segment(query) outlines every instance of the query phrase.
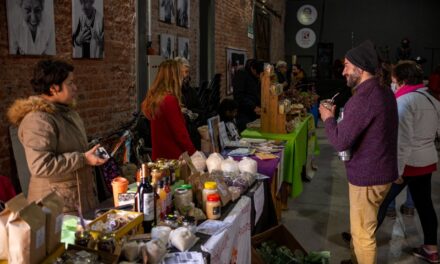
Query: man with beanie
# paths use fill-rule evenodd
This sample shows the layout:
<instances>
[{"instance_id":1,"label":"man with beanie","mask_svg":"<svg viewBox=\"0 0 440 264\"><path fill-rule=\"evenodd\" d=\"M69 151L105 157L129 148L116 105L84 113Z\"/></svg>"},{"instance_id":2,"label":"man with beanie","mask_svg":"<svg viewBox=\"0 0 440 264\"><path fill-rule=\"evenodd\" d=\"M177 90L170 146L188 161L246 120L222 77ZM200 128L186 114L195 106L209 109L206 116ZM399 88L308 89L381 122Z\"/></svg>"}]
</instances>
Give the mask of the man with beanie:
<instances>
[{"instance_id":1,"label":"man with beanie","mask_svg":"<svg viewBox=\"0 0 440 264\"><path fill-rule=\"evenodd\" d=\"M376 263L377 252L375 234L378 210L390 187L392 182L398 178L397 165L397 140L398 122L397 105L392 91L381 85L375 75L378 64L378 59L374 44L370 41L365 41L360 45L348 51L345 57L343 75L347 81L347 85L353 89L353 95L345 105L342 119L337 122L334 113L336 106L332 106L330 110L321 104L319 109L329 141L338 152L348 151L352 155L345 159L345 163L349 185L350 223L352 238L352 261L344 261L340 263L353 263L368 264Z\"/></svg>"}]
</instances>

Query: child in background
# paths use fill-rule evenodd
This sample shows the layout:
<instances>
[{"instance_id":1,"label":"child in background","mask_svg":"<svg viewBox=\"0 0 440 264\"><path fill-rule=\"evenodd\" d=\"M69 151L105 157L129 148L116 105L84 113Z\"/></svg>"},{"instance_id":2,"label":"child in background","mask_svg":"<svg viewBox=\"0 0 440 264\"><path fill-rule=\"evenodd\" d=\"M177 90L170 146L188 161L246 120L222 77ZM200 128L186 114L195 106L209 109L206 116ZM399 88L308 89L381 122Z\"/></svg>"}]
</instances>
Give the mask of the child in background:
<instances>
[{"instance_id":1,"label":"child in background","mask_svg":"<svg viewBox=\"0 0 440 264\"><path fill-rule=\"evenodd\" d=\"M238 110L238 103L232 99L223 99L219 106L218 112L220 116L221 122L222 120L225 124L227 133L229 140L233 141L237 141L240 140L240 136L235 122L235 117L237 116Z\"/></svg>"}]
</instances>

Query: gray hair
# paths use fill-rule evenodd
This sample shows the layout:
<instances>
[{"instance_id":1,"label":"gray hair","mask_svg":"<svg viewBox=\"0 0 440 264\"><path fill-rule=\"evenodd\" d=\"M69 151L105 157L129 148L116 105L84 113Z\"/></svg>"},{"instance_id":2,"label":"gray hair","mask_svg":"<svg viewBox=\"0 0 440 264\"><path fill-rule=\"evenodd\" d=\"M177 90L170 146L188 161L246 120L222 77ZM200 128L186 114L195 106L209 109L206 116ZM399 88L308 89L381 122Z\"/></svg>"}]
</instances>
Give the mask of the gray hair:
<instances>
[{"instance_id":1,"label":"gray hair","mask_svg":"<svg viewBox=\"0 0 440 264\"><path fill-rule=\"evenodd\" d=\"M279 60L276 64L276 68L279 68L285 66L283 67L287 67L287 63L285 61Z\"/></svg>"},{"instance_id":2,"label":"gray hair","mask_svg":"<svg viewBox=\"0 0 440 264\"><path fill-rule=\"evenodd\" d=\"M190 63L189 62L186 58L182 57L176 57L173 59L184 66L189 67L190 67Z\"/></svg>"}]
</instances>

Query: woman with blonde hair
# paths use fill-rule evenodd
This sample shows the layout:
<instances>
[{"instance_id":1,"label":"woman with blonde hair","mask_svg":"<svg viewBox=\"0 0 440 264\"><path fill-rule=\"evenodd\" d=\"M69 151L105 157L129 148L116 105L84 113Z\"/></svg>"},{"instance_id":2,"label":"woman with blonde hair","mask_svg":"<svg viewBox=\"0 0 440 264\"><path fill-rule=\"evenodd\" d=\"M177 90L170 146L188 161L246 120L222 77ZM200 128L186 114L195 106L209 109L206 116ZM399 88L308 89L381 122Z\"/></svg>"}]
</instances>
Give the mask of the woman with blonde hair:
<instances>
[{"instance_id":1,"label":"woman with blonde hair","mask_svg":"<svg viewBox=\"0 0 440 264\"><path fill-rule=\"evenodd\" d=\"M185 121L181 109L181 89L182 77L180 73L180 67L179 63L173 60L166 60L160 64L158 73L142 104L142 110L145 115L151 122L151 138L153 151L151 159L156 160L157 158L176 159L186 150L191 156L196 150L190 139L189 134L186 128Z\"/></svg>"}]
</instances>

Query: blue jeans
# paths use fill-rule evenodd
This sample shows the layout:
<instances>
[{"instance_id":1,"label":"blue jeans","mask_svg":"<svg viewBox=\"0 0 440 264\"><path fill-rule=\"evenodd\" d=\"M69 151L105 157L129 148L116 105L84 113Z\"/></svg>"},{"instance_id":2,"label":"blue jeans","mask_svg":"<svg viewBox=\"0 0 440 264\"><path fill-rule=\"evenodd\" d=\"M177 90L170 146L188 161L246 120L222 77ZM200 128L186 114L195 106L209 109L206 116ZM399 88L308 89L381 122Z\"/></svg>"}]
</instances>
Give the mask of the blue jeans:
<instances>
[{"instance_id":1,"label":"blue jeans","mask_svg":"<svg viewBox=\"0 0 440 264\"><path fill-rule=\"evenodd\" d=\"M410 208L414 208L414 203L411 196L410 190L407 187L406 192L407 194L405 203L403 204L407 207ZM387 210L391 210L394 211L396 207L396 203L394 198L391 203L389 205Z\"/></svg>"}]
</instances>

